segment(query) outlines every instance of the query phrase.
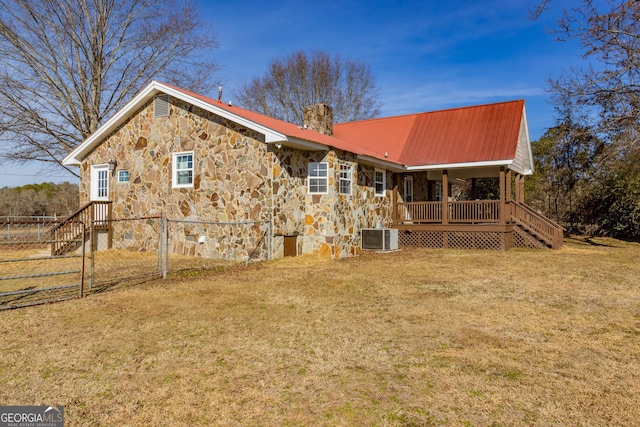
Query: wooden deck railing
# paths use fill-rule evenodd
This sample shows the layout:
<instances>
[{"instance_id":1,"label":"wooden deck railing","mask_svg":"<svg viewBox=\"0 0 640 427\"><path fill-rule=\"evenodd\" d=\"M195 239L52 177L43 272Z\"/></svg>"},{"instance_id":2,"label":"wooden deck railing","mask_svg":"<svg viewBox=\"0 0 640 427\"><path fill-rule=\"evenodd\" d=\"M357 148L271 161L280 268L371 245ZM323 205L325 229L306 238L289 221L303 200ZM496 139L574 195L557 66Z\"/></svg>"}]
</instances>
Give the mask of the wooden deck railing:
<instances>
[{"instance_id":1,"label":"wooden deck railing","mask_svg":"<svg viewBox=\"0 0 640 427\"><path fill-rule=\"evenodd\" d=\"M112 219L112 201L94 201L86 204L79 209L53 228L51 230L52 245L51 250L52 256L63 254L70 250L83 234L84 229L93 227L94 230L109 230L109 226Z\"/></svg>"},{"instance_id":2,"label":"wooden deck railing","mask_svg":"<svg viewBox=\"0 0 640 427\"><path fill-rule=\"evenodd\" d=\"M400 223L408 222L413 223L438 223L442 221L442 202L417 202L405 203L401 202L397 204L397 209L398 215L397 222Z\"/></svg>"},{"instance_id":3,"label":"wooden deck railing","mask_svg":"<svg viewBox=\"0 0 640 427\"><path fill-rule=\"evenodd\" d=\"M477 200L475 201L455 201L447 203L447 213L446 222L451 223L479 224L482 223L500 223L500 203L496 200ZM439 201L433 202L413 202L407 203L401 202L397 203L397 214L396 223L400 224L407 223L439 223L443 222L442 209L443 203Z\"/></svg>"},{"instance_id":4,"label":"wooden deck railing","mask_svg":"<svg viewBox=\"0 0 640 427\"><path fill-rule=\"evenodd\" d=\"M409 203L397 202L394 211L394 225L445 224L515 224L522 228L539 240L554 249L561 249L563 242L563 227L535 211L525 204L514 201L509 201L502 204L497 200L477 200L473 201L452 201L445 203L440 201L426 202L413 202ZM446 216L443 218L443 206L446 206ZM506 210L500 214L501 206Z\"/></svg>"},{"instance_id":5,"label":"wooden deck railing","mask_svg":"<svg viewBox=\"0 0 640 427\"><path fill-rule=\"evenodd\" d=\"M556 223L535 211L525 204L516 202L511 202L511 215L512 221L527 229L529 231L545 242L554 249L558 249L562 248L563 242L563 236L564 228Z\"/></svg>"},{"instance_id":6,"label":"wooden deck railing","mask_svg":"<svg viewBox=\"0 0 640 427\"><path fill-rule=\"evenodd\" d=\"M496 200L476 200L474 201L456 201L448 203L449 216L448 219L450 223L469 223L473 224L484 223L500 223L500 203Z\"/></svg>"}]
</instances>

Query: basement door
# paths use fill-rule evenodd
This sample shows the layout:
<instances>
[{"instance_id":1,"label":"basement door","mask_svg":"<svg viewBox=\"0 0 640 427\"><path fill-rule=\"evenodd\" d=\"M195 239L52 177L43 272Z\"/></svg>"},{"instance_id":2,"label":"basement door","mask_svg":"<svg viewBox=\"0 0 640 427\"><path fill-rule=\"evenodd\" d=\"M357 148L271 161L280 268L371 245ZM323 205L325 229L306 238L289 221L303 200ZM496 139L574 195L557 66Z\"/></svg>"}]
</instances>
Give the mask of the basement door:
<instances>
[{"instance_id":1,"label":"basement door","mask_svg":"<svg viewBox=\"0 0 640 427\"><path fill-rule=\"evenodd\" d=\"M284 255L285 257L290 256L297 256L297 236L284 236Z\"/></svg>"}]
</instances>

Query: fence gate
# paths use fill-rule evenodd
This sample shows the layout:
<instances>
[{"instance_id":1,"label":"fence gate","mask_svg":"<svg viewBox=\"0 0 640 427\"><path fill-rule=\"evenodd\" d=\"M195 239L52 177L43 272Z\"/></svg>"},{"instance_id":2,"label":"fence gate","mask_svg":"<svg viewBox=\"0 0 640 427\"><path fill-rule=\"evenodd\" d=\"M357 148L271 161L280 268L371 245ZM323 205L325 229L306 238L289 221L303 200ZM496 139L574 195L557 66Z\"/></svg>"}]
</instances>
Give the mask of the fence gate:
<instances>
[{"instance_id":1,"label":"fence gate","mask_svg":"<svg viewBox=\"0 0 640 427\"><path fill-rule=\"evenodd\" d=\"M79 234L72 236L63 236L52 231L59 226L59 222L47 221L5 221L0 223L0 310L22 307L73 298L83 296L84 288L85 244L85 227L79 223ZM53 256L53 249L61 238L76 243L77 250L59 256Z\"/></svg>"}]
</instances>

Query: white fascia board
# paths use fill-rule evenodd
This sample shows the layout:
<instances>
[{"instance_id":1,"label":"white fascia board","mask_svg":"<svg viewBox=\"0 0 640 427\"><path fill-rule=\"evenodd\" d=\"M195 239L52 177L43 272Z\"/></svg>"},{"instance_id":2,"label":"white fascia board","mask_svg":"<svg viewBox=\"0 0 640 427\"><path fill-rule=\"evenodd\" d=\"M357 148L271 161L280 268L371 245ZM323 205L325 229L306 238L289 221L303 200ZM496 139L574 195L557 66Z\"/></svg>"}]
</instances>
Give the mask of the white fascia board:
<instances>
[{"instance_id":1,"label":"white fascia board","mask_svg":"<svg viewBox=\"0 0 640 427\"><path fill-rule=\"evenodd\" d=\"M85 155L97 145L101 140L105 136L113 130L128 118L129 112L141 104L152 98L157 90L154 85L156 82L154 81L144 89L130 101L95 132L84 141L63 159L62 164L66 166L79 166Z\"/></svg>"},{"instance_id":2,"label":"white fascia board","mask_svg":"<svg viewBox=\"0 0 640 427\"><path fill-rule=\"evenodd\" d=\"M407 167L401 164L389 161L376 158L371 156L365 155L357 155L357 159L362 161L362 163L367 163L390 171L397 172L402 172L407 170Z\"/></svg>"},{"instance_id":3,"label":"white fascia board","mask_svg":"<svg viewBox=\"0 0 640 427\"><path fill-rule=\"evenodd\" d=\"M326 145L319 143L292 137L287 138L284 134L281 140L268 141L268 143L281 143L282 145L294 148L311 151L326 151L330 149L330 147Z\"/></svg>"},{"instance_id":4,"label":"white fascia board","mask_svg":"<svg viewBox=\"0 0 640 427\"><path fill-rule=\"evenodd\" d=\"M473 162L461 163L441 164L433 165L411 166L406 167L406 171L426 171L430 170L451 169L469 168L476 167L506 166L511 166L514 160L497 160L495 161L489 161Z\"/></svg>"},{"instance_id":5,"label":"white fascia board","mask_svg":"<svg viewBox=\"0 0 640 427\"><path fill-rule=\"evenodd\" d=\"M189 103L202 109L210 112L251 129L264 135L266 143L272 143L286 141L287 137L283 134L278 132L233 113L221 108L216 107L215 105L185 94L170 87L154 82L158 87L159 91Z\"/></svg>"},{"instance_id":6,"label":"white fascia board","mask_svg":"<svg viewBox=\"0 0 640 427\"><path fill-rule=\"evenodd\" d=\"M532 152L532 147L530 139L530 136L528 128L528 123L526 111L526 108L523 104L523 115L525 132L526 136L526 140L528 147L529 158L530 164L530 168L521 172L525 175L532 175L534 172L534 160Z\"/></svg>"},{"instance_id":7,"label":"white fascia board","mask_svg":"<svg viewBox=\"0 0 640 427\"><path fill-rule=\"evenodd\" d=\"M93 134L83 142L64 158L62 163L66 166L79 166L83 158L105 137L131 116L131 112L136 110L159 92L165 93L173 97L181 100L247 127L265 135L265 143L272 143L282 142L287 140L286 136L221 108L183 93L179 91L155 81L153 81L113 116Z\"/></svg>"}]
</instances>

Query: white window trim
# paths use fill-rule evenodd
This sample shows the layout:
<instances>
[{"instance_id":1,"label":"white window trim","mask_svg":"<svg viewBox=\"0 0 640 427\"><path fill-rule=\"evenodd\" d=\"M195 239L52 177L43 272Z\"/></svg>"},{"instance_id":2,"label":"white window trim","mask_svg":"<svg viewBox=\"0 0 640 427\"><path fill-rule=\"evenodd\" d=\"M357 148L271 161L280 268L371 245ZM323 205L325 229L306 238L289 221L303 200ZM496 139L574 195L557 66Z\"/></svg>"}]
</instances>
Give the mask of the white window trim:
<instances>
[{"instance_id":1,"label":"white window trim","mask_svg":"<svg viewBox=\"0 0 640 427\"><path fill-rule=\"evenodd\" d=\"M127 169L122 169L117 171L117 182L125 184L130 182L130 171ZM121 179L121 173L124 173L122 172L127 172L127 180L125 181Z\"/></svg>"},{"instance_id":2,"label":"white window trim","mask_svg":"<svg viewBox=\"0 0 640 427\"><path fill-rule=\"evenodd\" d=\"M172 154L172 188L193 188L193 183L195 179L195 158L194 151L188 151L186 152L177 152ZM191 182L187 184L178 184L177 173L178 173L177 166L177 157L183 155L191 155L192 157L191 179ZM184 170L190 170L188 169L181 169Z\"/></svg>"},{"instance_id":3,"label":"white window trim","mask_svg":"<svg viewBox=\"0 0 640 427\"><path fill-rule=\"evenodd\" d=\"M353 189L353 166L349 164L344 163L340 163L338 173L338 190L339 194L344 195L352 195ZM348 181L349 185L349 192L345 193L342 192L342 181ZM343 167L346 167L349 175L348 178L343 178L342 175Z\"/></svg>"},{"instance_id":4,"label":"white window trim","mask_svg":"<svg viewBox=\"0 0 640 427\"><path fill-rule=\"evenodd\" d=\"M404 190L403 195L404 201L405 203L414 201L414 183L413 176L405 176L404 179ZM410 197L407 197L407 196L409 192ZM410 198L412 200L407 200Z\"/></svg>"},{"instance_id":5,"label":"white window trim","mask_svg":"<svg viewBox=\"0 0 640 427\"><path fill-rule=\"evenodd\" d=\"M328 194L329 188L329 167L328 162L309 162L308 170L307 183L307 190L308 194ZM326 191L322 192L317 191L312 193L311 188L311 179L322 179L326 180L326 186L325 184ZM318 165L325 164L326 166L326 174L324 177L320 176L311 176L311 164L320 164Z\"/></svg>"},{"instance_id":6,"label":"white window trim","mask_svg":"<svg viewBox=\"0 0 640 427\"><path fill-rule=\"evenodd\" d=\"M375 196L380 197L385 197L386 195L386 170L376 168L374 171L374 175L373 179L374 183L374 190ZM382 173L382 193L378 193L377 189L377 185L379 181L376 180L376 176L378 172Z\"/></svg>"},{"instance_id":7,"label":"white window trim","mask_svg":"<svg viewBox=\"0 0 640 427\"><path fill-rule=\"evenodd\" d=\"M443 183L439 181L436 181L434 187L434 197L435 201L442 201L443 193Z\"/></svg>"}]
</instances>

